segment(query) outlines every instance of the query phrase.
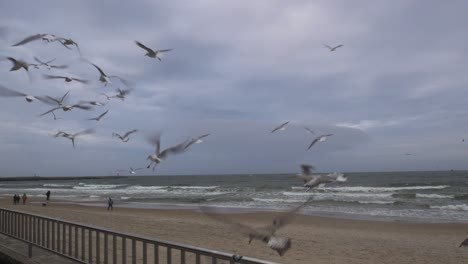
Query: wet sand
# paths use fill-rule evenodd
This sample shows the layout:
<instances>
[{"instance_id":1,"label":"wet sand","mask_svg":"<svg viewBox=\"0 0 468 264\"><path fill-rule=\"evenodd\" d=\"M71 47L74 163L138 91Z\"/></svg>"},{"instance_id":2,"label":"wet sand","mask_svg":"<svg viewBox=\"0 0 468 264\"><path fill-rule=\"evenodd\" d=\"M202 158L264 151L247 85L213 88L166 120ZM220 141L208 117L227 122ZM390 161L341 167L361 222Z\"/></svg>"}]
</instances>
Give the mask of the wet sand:
<instances>
[{"instance_id":1,"label":"wet sand","mask_svg":"<svg viewBox=\"0 0 468 264\"><path fill-rule=\"evenodd\" d=\"M35 199L28 199L28 205L12 205L11 199L0 199L0 207L39 214L62 219L156 238L211 249L282 263L344 263L348 264L405 263L419 264L434 263L455 264L468 263L468 248L458 248L461 241L468 237L468 224L443 224L354 220L327 218L314 216L298 215L290 225L278 231L279 235L292 237L292 247L282 258L260 241L254 241L249 246L247 237L237 233L228 225L214 220L199 212L191 210L170 210L119 208L117 202L113 211L107 211L105 207L96 207L56 203L53 199L48 206L44 207L39 203L32 203ZM229 214L231 220L254 226L267 225L276 214L269 212L257 212L255 213ZM41 202L45 199L37 200Z\"/></svg>"}]
</instances>

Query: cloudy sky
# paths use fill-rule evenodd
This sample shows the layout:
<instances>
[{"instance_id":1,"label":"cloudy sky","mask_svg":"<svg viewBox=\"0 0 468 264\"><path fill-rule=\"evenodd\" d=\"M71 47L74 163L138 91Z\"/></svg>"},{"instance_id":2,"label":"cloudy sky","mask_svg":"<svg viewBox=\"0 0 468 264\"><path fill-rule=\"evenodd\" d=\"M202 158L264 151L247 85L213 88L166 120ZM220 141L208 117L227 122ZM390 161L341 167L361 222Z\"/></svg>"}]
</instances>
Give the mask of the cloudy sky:
<instances>
[{"instance_id":1,"label":"cloudy sky","mask_svg":"<svg viewBox=\"0 0 468 264\"><path fill-rule=\"evenodd\" d=\"M140 175L183 174L277 173L299 172L299 164L310 163L322 171L377 171L467 169L468 145L461 140L468 135L468 73L467 1L398 1L297 1L255 0L219 1L215 0L173 1L136 1L36 1L6 1L0 10L0 56L9 56L32 63L35 56L43 60L56 59L53 64L70 66L65 70L30 69L30 79L24 70L9 72L11 64L8 60L0 60L0 85L29 94L60 97L70 89L68 103L73 104L83 100L97 100L109 103L89 111L75 109L71 112L55 111L60 120L54 120L51 115L38 116L52 107L39 101L28 103L21 97L0 97L0 176L39 176L114 175L116 170L149 165L145 158L155 150L145 138L162 130L162 148L174 145L190 137L211 133L202 144L193 145L186 153L170 157L153 170L138 171ZM48 33L75 40L79 44L83 57L97 64L109 75L118 75L133 82L135 88L125 100L108 100L99 93L111 94L124 85L117 80L105 87L98 80L98 70L80 60L76 48L68 50L58 43L43 43L39 40L17 47L10 46L26 37L38 33ZM77 138L75 150L68 139L50 136L60 130L73 133L92 127L96 127L96 134ZM174 48L160 61L143 56L145 52L134 44L135 39L154 49ZM66 83L61 80L45 80L41 74L65 75L91 80L90 84ZM314 137L305 130L304 125L319 133L334 133L331 138L305 151ZM122 133L133 129L139 129L126 144L111 136L113 132ZM273 128L286 121L292 121L287 130L271 134ZM107 109L110 111L102 122L88 121ZM331 53L323 44L344 46Z\"/></svg>"}]
</instances>

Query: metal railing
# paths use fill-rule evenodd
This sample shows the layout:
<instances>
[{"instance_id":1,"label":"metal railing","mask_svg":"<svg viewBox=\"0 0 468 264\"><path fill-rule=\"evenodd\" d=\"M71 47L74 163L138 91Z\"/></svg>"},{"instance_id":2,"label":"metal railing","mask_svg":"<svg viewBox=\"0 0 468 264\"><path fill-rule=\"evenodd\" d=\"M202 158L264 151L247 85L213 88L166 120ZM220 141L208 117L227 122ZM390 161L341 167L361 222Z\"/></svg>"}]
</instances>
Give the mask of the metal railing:
<instances>
[{"instance_id":1,"label":"metal railing","mask_svg":"<svg viewBox=\"0 0 468 264\"><path fill-rule=\"evenodd\" d=\"M271 262L247 257L242 257L239 261L239 256L223 252L170 242L96 227L33 214L0 208L0 233L25 242L28 246L28 254L31 259L33 247L38 247L80 263L101 263L124 264L129 263L134 264L139 263L172 264L176 263L185 264L202 264L206 263L213 264L235 263L246 264L275 264Z\"/></svg>"}]
</instances>

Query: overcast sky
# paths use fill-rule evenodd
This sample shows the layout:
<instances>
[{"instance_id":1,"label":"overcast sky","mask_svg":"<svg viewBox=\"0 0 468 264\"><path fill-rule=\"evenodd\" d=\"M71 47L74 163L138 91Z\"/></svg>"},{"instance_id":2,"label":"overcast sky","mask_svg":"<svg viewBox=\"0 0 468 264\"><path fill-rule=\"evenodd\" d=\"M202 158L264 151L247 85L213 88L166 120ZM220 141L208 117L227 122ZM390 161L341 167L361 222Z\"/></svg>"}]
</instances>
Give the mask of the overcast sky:
<instances>
[{"instance_id":1,"label":"overcast sky","mask_svg":"<svg viewBox=\"0 0 468 264\"><path fill-rule=\"evenodd\" d=\"M49 176L115 175L115 170L148 166L146 158L155 148L145 140L147 136L162 130L162 148L174 145L190 137L211 133L202 144L192 145L186 153L170 157L153 170L139 170L138 175L260 173L298 172L301 163L313 164L320 171L375 171L468 169L468 164L468 57L468 1L458 1L282 1L269 0L205 1L145 1L35 1L5 1L0 10L0 54L34 63L33 56L46 60L56 59L53 64L70 66L65 70L30 69L31 81L24 70L9 72L11 64L8 60L0 60L0 85L29 94L60 97L69 90L68 102L73 104L83 100L96 100L109 103L89 111L75 109L70 112L55 111L60 120L54 120L51 115L38 116L52 107L39 101L28 103L21 97L0 97L0 176ZM133 82L135 88L124 101L107 99L99 93L111 94L124 85L117 80L105 87L98 81L99 75L96 69L80 60L76 48L66 49L59 42L43 43L39 40L17 47L10 46L28 36L40 33L48 33L75 40L79 44L83 57L97 64L109 75L118 75ZM96 134L76 138L76 150L68 139L50 136L60 130L73 133L92 127L96 127ZM174 48L159 61L144 56L145 51L134 44L135 39L154 49ZM65 75L91 80L90 84L66 83L61 80L45 80L41 74ZM302 127L306 125L318 133L334 133L332 137L305 151L314 137ZM139 129L126 144L112 137L112 132L123 133L133 129ZM110 111L102 122L88 121L107 109ZM286 130L270 133L273 128L287 121L292 121ZM331 53L323 44L344 46Z\"/></svg>"}]
</instances>

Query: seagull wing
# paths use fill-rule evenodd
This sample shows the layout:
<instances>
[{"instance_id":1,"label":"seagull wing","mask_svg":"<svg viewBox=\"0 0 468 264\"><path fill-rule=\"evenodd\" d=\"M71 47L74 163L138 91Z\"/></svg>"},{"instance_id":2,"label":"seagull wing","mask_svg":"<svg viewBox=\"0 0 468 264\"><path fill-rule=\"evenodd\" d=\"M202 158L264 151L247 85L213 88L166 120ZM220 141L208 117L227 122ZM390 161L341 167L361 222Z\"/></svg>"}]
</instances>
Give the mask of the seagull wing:
<instances>
[{"instance_id":1,"label":"seagull wing","mask_svg":"<svg viewBox=\"0 0 468 264\"><path fill-rule=\"evenodd\" d=\"M186 148L185 147L187 144L187 140L183 142L169 148L168 148L161 152L159 156L162 158L165 158L167 155L172 154L178 154L184 152Z\"/></svg>"},{"instance_id":2,"label":"seagull wing","mask_svg":"<svg viewBox=\"0 0 468 264\"><path fill-rule=\"evenodd\" d=\"M43 116L49 113L62 108L63 107L56 107L54 108L53 108L50 110L40 115L41 116Z\"/></svg>"},{"instance_id":3,"label":"seagull wing","mask_svg":"<svg viewBox=\"0 0 468 264\"><path fill-rule=\"evenodd\" d=\"M311 142L311 143L307 149L308 150L316 143L324 136L320 136L316 138Z\"/></svg>"},{"instance_id":4,"label":"seagull wing","mask_svg":"<svg viewBox=\"0 0 468 264\"><path fill-rule=\"evenodd\" d=\"M0 96L10 97L19 96L27 96L26 94L7 88L2 85L0 85Z\"/></svg>"},{"instance_id":5,"label":"seagull wing","mask_svg":"<svg viewBox=\"0 0 468 264\"><path fill-rule=\"evenodd\" d=\"M339 45L338 45L333 48L334 50L338 48L343 47L343 45L341 44Z\"/></svg>"},{"instance_id":6,"label":"seagull wing","mask_svg":"<svg viewBox=\"0 0 468 264\"><path fill-rule=\"evenodd\" d=\"M43 77L46 79L66 79L66 77L62 76L55 76L51 75L43 74Z\"/></svg>"},{"instance_id":7,"label":"seagull wing","mask_svg":"<svg viewBox=\"0 0 468 264\"><path fill-rule=\"evenodd\" d=\"M106 115L109 111L108 109L107 111L106 111L100 115L99 114L98 119L100 119Z\"/></svg>"},{"instance_id":8,"label":"seagull wing","mask_svg":"<svg viewBox=\"0 0 468 264\"><path fill-rule=\"evenodd\" d=\"M145 50L150 53L155 53L155 51L154 51L141 43L137 41L135 41L136 45L137 45L141 48Z\"/></svg>"},{"instance_id":9,"label":"seagull wing","mask_svg":"<svg viewBox=\"0 0 468 264\"><path fill-rule=\"evenodd\" d=\"M35 61L41 64L48 64L46 63L41 61L41 60L34 56L35 57L33 57Z\"/></svg>"},{"instance_id":10,"label":"seagull wing","mask_svg":"<svg viewBox=\"0 0 468 264\"><path fill-rule=\"evenodd\" d=\"M270 132L272 133L286 126L289 122L290 121L286 122L277 127Z\"/></svg>"},{"instance_id":11,"label":"seagull wing","mask_svg":"<svg viewBox=\"0 0 468 264\"><path fill-rule=\"evenodd\" d=\"M174 50L172 49L173 48L169 49L158 50L158 52L168 52Z\"/></svg>"},{"instance_id":12,"label":"seagull wing","mask_svg":"<svg viewBox=\"0 0 468 264\"><path fill-rule=\"evenodd\" d=\"M73 108L78 108L84 110L90 110L93 108L90 106L83 105L77 104L76 105L72 105Z\"/></svg>"},{"instance_id":13,"label":"seagull wing","mask_svg":"<svg viewBox=\"0 0 468 264\"><path fill-rule=\"evenodd\" d=\"M33 35L28 37L17 43L11 46L17 46L22 45L35 40L41 39L43 36L43 34L35 34L37 35Z\"/></svg>"},{"instance_id":14,"label":"seagull wing","mask_svg":"<svg viewBox=\"0 0 468 264\"><path fill-rule=\"evenodd\" d=\"M129 136L129 135L138 131L139 130L136 129L129 131L124 134L124 138Z\"/></svg>"},{"instance_id":15,"label":"seagull wing","mask_svg":"<svg viewBox=\"0 0 468 264\"><path fill-rule=\"evenodd\" d=\"M325 44L323 44L325 47L331 50L334 49L330 46Z\"/></svg>"},{"instance_id":16,"label":"seagull wing","mask_svg":"<svg viewBox=\"0 0 468 264\"><path fill-rule=\"evenodd\" d=\"M78 132L72 135L74 136L74 137L82 135L90 134L95 133L95 129L93 128L89 128L91 129L88 129Z\"/></svg>"},{"instance_id":17,"label":"seagull wing","mask_svg":"<svg viewBox=\"0 0 468 264\"><path fill-rule=\"evenodd\" d=\"M60 101L60 103L62 103L69 93L70 91L69 89L62 97Z\"/></svg>"},{"instance_id":18,"label":"seagull wing","mask_svg":"<svg viewBox=\"0 0 468 264\"><path fill-rule=\"evenodd\" d=\"M59 66L53 65L48 65L52 68L59 69L65 69L69 67L66 65L57 65Z\"/></svg>"},{"instance_id":19,"label":"seagull wing","mask_svg":"<svg viewBox=\"0 0 468 264\"><path fill-rule=\"evenodd\" d=\"M45 64L48 64L56 60L56 58L55 58L51 60L46 62Z\"/></svg>"},{"instance_id":20,"label":"seagull wing","mask_svg":"<svg viewBox=\"0 0 468 264\"><path fill-rule=\"evenodd\" d=\"M101 75L106 76L107 76L98 66L93 63L91 63L100 73Z\"/></svg>"},{"instance_id":21,"label":"seagull wing","mask_svg":"<svg viewBox=\"0 0 468 264\"><path fill-rule=\"evenodd\" d=\"M72 80L86 84L90 83L89 82L88 80L84 80L76 78L71 78Z\"/></svg>"},{"instance_id":22,"label":"seagull wing","mask_svg":"<svg viewBox=\"0 0 468 264\"><path fill-rule=\"evenodd\" d=\"M159 132L155 134L155 135L147 137L147 139L150 143L156 147L156 154L159 155L160 153L160 141L161 133Z\"/></svg>"},{"instance_id":23,"label":"seagull wing","mask_svg":"<svg viewBox=\"0 0 468 264\"><path fill-rule=\"evenodd\" d=\"M302 175L311 175L312 171L312 170L316 169L313 167L315 166L304 164L301 165Z\"/></svg>"}]
</instances>

